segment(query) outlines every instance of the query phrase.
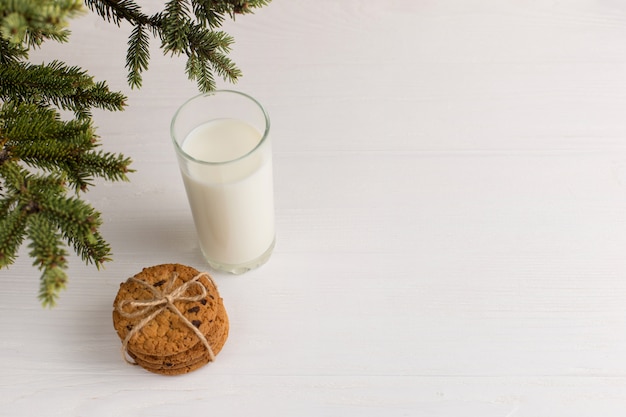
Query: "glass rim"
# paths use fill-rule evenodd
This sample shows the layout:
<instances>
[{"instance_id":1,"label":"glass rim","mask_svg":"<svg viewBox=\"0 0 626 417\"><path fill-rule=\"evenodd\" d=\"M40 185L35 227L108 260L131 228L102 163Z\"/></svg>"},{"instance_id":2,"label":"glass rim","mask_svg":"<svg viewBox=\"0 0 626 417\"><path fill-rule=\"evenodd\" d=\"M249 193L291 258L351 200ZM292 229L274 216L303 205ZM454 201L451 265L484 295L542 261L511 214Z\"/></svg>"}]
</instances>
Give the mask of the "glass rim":
<instances>
[{"instance_id":1,"label":"glass rim","mask_svg":"<svg viewBox=\"0 0 626 417\"><path fill-rule=\"evenodd\" d=\"M249 95L235 90L215 90L213 91L198 94L188 99L178 107L172 118L170 125L170 135L178 154L183 156L186 159L200 164L214 166L229 164L243 159L254 153L260 147L265 143L268 136L269 136L270 124L269 116L262 105L256 99ZM181 111L190 103L201 98L218 95L223 93L237 95L250 101L260 110L265 122L265 128L259 141L253 148L244 154L236 158L223 161L208 161L196 158L185 152L179 143L174 132L174 127Z\"/></svg>"}]
</instances>

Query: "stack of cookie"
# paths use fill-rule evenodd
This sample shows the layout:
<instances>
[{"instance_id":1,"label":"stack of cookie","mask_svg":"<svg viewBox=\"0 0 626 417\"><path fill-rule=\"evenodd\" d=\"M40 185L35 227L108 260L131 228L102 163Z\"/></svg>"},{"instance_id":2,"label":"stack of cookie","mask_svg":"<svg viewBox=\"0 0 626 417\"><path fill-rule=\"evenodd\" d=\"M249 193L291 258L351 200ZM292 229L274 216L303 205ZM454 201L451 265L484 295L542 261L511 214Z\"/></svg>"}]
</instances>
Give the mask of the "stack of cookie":
<instances>
[{"instance_id":1,"label":"stack of cookie","mask_svg":"<svg viewBox=\"0 0 626 417\"><path fill-rule=\"evenodd\" d=\"M212 361L222 348L228 336L229 324L223 302L213 281L207 273L201 273L193 268L178 264L164 264L147 268L121 284L113 306L113 323L118 335L122 341L124 356L128 362L137 364L151 372L167 375L176 375L193 371Z\"/></svg>"}]
</instances>

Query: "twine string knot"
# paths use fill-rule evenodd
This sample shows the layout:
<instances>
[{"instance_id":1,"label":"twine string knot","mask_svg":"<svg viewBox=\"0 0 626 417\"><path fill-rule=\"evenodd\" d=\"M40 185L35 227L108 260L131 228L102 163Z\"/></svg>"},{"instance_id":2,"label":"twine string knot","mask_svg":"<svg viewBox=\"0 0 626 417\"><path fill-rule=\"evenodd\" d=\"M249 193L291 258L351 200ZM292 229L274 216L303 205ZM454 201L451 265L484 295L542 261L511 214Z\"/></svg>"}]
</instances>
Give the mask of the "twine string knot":
<instances>
[{"instance_id":1,"label":"twine string knot","mask_svg":"<svg viewBox=\"0 0 626 417\"><path fill-rule=\"evenodd\" d=\"M210 361L214 360L215 356L209 342L199 329L181 313L174 303L178 301L189 302L200 301L208 296L207 288L198 280L205 275L212 283L211 277L206 272L202 272L180 286L172 289L178 276L175 272L163 286L163 291L144 281L131 277L126 282L134 282L149 290L154 298L142 300L122 300L114 307L123 318L132 319L143 317L128 333L122 343L122 354L125 361L136 366L134 361L128 360L128 343L138 332L162 312L168 309L178 316L186 326L194 332L208 352ZM187 295L193 288L197 288L201 293L194 295Z\"/></svg>"}]
</instances>

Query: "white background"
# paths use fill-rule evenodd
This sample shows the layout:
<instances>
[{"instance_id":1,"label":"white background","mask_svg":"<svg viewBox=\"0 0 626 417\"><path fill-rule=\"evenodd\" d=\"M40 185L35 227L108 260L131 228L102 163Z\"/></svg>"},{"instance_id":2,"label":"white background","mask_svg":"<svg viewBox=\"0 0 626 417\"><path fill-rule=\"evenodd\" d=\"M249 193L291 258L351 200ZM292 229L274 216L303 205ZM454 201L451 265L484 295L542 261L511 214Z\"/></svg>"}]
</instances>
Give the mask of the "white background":
<instances>
[{"instance_id":1,"label":"white background","mask_svg":"<svg viewBox=\"0 0 626 417\"><path fill-rule=\"evenodd\" d=\"M277 244L273 257L262 268L241 276L214 273L230 317L231 335L217 361L191 374L174 378L154 375L122 362L111 320L112 303L120 283L146 266L174 261L205 269L169 136L169 120L178 106L196 92L196 85L185 78L183 59L163 57L155 40L143 90L132 90L125 84L125 49L130 27L119 29L92 14L73 21L70 44L48 44L32 55L33 62L64 59L128 95L128 108L122 113L96 112L96 123L105 150L124 153L134 159L131 183L99 183L85 196L103 215L102 233L113 247L114 259L100 272L72 256L69 285L54 310L42 309L36 297L39 275L23 247L15 266L1 271L0 308L0 416L171 416L175 415L568 417L625 415L626 395L626 3L621 0L524 1L520 0L274 0L271 5L225 26L237 41L231 55L245 74L235 88L256 97L271 114L274 155Z\"/></svg>"}]
</instances>

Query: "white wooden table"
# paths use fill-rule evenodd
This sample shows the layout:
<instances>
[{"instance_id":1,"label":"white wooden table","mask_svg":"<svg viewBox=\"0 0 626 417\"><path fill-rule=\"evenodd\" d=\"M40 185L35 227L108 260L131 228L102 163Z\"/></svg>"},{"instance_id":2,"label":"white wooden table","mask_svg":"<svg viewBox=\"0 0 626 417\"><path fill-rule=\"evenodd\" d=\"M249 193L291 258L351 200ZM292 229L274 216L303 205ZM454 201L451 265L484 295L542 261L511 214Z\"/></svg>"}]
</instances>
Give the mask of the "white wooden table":
<instances>
[{"instance_id":1,"label":"white wooden table","mask_svg":"<svg viewBox=\"0 0 626 417\"><path fill-rule=\"evenodd\" d=\"M235 88L258 98L271 114L275 155L277 246L272 259L260 269L241 276L214 273L231 320L231 335L216 362L183 377L162 377L125 364L119 356L120 343L111 324L111 308L119 283L146 266L173 261L204 269L168 130L172 112L197 89L184 75L184 61L161 56L156 40L142 91L127 88L124 61L128 26L120 30L90 14L73 22L73 40L67 45L45 44L32 61L59 59L81 66L130 98L123 113L97 113L96 120L104 149L132 156L136 170L128 184L100 182L86 197L104 216L103 234L114 249L114 260L101 272L72 257L69 286L53 310L42 309L37 299L38 275L24 247L15 266L1 271L0 310L0 415L5 416L409 416L535 417L624 416L626 405L626 2L619 0L583 0L553 1L275 0L270 6L225 27L237 40L232 56L245 74Z\"/></svg>"}]
</instances>

